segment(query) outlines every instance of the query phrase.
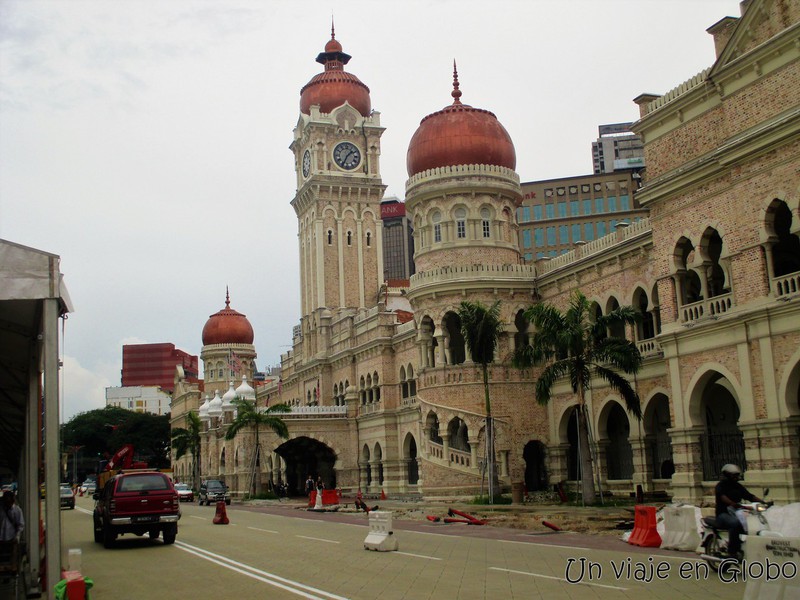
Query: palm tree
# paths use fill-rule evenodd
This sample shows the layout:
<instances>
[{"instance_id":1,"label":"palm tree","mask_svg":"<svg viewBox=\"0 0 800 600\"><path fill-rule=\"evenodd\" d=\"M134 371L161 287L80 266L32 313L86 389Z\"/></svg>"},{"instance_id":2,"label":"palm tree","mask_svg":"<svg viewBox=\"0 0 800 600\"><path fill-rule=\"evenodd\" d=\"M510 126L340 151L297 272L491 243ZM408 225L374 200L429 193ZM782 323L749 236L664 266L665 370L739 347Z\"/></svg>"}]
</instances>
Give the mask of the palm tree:
<instances>
[{"instance_id":1,"label":"palm tree","mask_svg":"<svg viewBox=\"0 0 800 600\"><path fill-rule=\"evenodd\" d=\"M495 352L502 329L502 323L500 319L500 302L496 301L490 308L478 302L463 301L460 305L458 312L461 323L461 331L472 361L482 366L485 401L486 419L486 441L488 453L488 475L489 487L488 491L489 503L493 503L494 495L499 492L499 483L495 468L495 441L488 381L488 364L493 362Z\"/></svg>"},{"instance_id":2,"label":"palm tree","mask_svg":"<svg viewBox=\"0 0 800 600\"><path fill-rule=\"evenodd\" d=\"M237 415L226 431L225 440L232 440L242 428L250 426L254 427L255 440L254 451L254 458L252 463L251 476L253 484L252 492L256 493L257 484L256 471L257 467L256 460L260 453L259 432L260 427L265 426L271 429L280 437L284 439L288 438L288 428L284 421L275 414L291 412L291 408L285 404L275 404L263 410L258 409L255 401L251 401L244 398L237 397L232 400L237 409Z\"/></svg>"},{"instance_id":3,"label":"palm tree","mask_svg":"<svg viewBox=\"0 0 800 600\"><path fill-rule=\"evenodd\" d=\"M199 486L199 460L201 440L200 434L202 425L199 417L197 413L191 411L187 413L187 422L188 428L177 428L173 429L171 434L172 440L172 446L175 450L175 457L177 461L188 452L192 457L192 467L193 489L197 490Z\"/></svg>"},{"instance_id":4,"label":"palm tree","mask_svg":"<svg viewBox=\"0 0 800 600\"><path fill-rule=\"evenodd\" d=\"M535 326L536 330L529 343L515 350L512 363L519 368L527 368L539 363L545 365L535 384L535 396L538 404L545 405L549 402L555 382L566 376L577 398L578 445L581 467L582 492L584 503L594 503L594 475L590 452L588 423L585 399L586 391L590 389L593 377L602 380L621 395L628 411L641 421L640 397L628 380L616 371L635 375L641 367L642 358L635 344L629 340L609 335L610 327L621 323L633 324L639 316L632 306L622 306L592 321L590 301L579 291L574 291L570 299L569 308L563 313L550 304L536 304L524 311L524 317Z\"/></svg>"}]
</instances>

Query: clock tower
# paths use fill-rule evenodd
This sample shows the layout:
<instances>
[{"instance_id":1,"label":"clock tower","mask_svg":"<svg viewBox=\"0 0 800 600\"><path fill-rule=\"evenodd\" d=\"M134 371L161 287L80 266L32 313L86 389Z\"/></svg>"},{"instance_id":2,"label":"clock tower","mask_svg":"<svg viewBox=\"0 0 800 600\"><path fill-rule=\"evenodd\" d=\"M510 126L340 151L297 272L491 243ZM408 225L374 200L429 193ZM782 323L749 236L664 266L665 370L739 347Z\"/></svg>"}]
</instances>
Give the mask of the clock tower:
<instances>
[{"instance_id":1,"label":"clock tower","mask_svg":"<svg viewBox=\"0 0 800 600\"><path fill-rule=\"evenodd\" d=\"M313 77L301 90L300 113L290 148L294 154L298 190L291 203L297 215L301 284L301 319L304 336L318 325L322 316L330 317L342 309L368 308L377 304L378 291L383 282L382 239L380 204L385 188L381 179L379 166L381 127L379 113L371 110L369 88L354 75L344 70L351 57L343 52L332 27L331 38L315 60L324 66L324 71Z\"/></svg>"}]
</instances>

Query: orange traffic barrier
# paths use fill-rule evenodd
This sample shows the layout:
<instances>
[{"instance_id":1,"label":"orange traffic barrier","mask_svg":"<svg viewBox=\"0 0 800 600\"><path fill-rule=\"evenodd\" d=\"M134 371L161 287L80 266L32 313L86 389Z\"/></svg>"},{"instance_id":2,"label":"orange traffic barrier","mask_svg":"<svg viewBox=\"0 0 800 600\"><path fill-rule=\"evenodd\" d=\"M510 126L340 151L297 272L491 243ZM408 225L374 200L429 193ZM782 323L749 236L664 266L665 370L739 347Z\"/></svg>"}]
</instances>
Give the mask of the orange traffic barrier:
<instances>
[{"instance_id":1,"label":"orange traffic barrier","mask_svg":"<svg viewBox=\"0 0 800 600\"><path fill-rule=\"evenodd\" d=\"M229 520L226 511L226 506L224 501L218 501L216 504L216 512L212 522L215 524L229 524Z\"/></svg>"},{"instance_id":2,"label":"orange traffic barrier","mask_svg":"<svg viewBox=\"0 0 800 600\"><path fill-rule=\"evenodd\" d=\"M628 541L629 544L645 547L660 547L662 541L656 527L656 511L654 507L637 505L635 508L634 528Z\"/></svg>"},{"instance_id":3,"label":"orange traffic barrier","mask_svg":"<svg viewBox=\"0 0 800 600\"><path fill-rule=\"evenodd\" d=\"M383 489L382 489L380 497L381 500L386 500L387 498L385 493Z\"/></svg>"}]
</instances>

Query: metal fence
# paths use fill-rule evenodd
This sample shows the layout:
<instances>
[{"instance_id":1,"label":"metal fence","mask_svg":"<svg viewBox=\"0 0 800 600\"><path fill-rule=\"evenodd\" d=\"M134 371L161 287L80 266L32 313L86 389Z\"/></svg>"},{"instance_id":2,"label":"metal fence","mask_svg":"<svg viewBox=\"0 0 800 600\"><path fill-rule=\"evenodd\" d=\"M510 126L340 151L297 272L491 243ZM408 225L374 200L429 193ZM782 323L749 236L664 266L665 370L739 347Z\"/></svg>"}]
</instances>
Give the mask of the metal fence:
<instances>
[{"instance_id":1,"label":"metal fence","mask_svg":"<svg viewBox=\"0 0 800 600\"><path fill-rule=\"evenodd\" d=\"M633 474L633 458L631 444L626 440L621 439L611 441L606 448L607 478L611 480L620 480L631 479Z\"/></svg>"},{"instance_id":2,"label":"metal fence","mask_svg":"<svg viewBox=\"0 0 800 600\"><path fill-rule=\"evenodd\" d=\"M704 481L714 480L719 478L722 466L731 463L740 467L742 471L746 471L745 451L743 435L741 432L726 432L724 433L706 433L700 435L703 473Z\"/></svg>"},{"instance_id":3,"label":"metal fence","mask_svg":"<svg viewBox=\"0 0 800 600\"><path fill-rule=\"evenodd\" d=\"M674 466L672 448L669 438L653 440L648 447L649 455L653 478L658 479L669 479L675 471Z\"/></svg>"}]
</instances>

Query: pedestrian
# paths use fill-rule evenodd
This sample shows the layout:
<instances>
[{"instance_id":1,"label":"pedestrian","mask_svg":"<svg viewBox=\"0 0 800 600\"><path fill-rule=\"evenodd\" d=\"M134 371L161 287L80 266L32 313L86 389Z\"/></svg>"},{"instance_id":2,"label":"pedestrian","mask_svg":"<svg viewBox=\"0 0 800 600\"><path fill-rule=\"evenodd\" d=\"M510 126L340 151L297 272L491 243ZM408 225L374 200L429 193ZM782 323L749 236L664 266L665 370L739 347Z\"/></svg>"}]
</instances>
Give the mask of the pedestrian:
<instances>
[{"instance_id":1,"label":"pedestrian","mask_svg":"<svg viewBox=\"0 0 800 600\"><path fill-rule=\"evenodd\" d=\"M316 486L318 493L321 493L324 489L324 484L320 475L317 479Z\"/></svg>"},{"instance_id":2,"label":"pedestrian","mask_svg":"<svg viewBox=\"0 0 800 600\"><path fill-rule=\"evenodd\" d=\"M0 541L6 541L19 540L24 529L24 519L23 514L19 506L15 502L15 495L13 491L8 490L3 493L2 500L2 508L0 511Z\"/></svg>"},{"instance_id":3,"label":"pedestrian","mask_svg":"<svg viewBox=\"0 0 800 600\"><path fill-rule=\"evenodd\" d=\"M717 523L729 532L728 552L730 557L738 559L741 546L740 534L746 534L746 521L741 504L742 500L747 500L751 502L763 502L763 500L753 495L740 483L741 471L737 465L727 464L722 467L721 479L715 488L715 497L716 503L715 510Z\"/></svg>"},{"instance_id":4,"label":"pedestrian","mask_svg":"<svg viewBox=\"0 0 800 600\"><path fill-rule=\"evenodd\" d=\"M311 474L309 474L306 481L305 487L307 496L309 496L314 489L315 485L314 480Z\"/></svg>"}]
</instances>

